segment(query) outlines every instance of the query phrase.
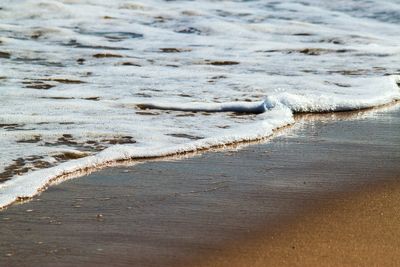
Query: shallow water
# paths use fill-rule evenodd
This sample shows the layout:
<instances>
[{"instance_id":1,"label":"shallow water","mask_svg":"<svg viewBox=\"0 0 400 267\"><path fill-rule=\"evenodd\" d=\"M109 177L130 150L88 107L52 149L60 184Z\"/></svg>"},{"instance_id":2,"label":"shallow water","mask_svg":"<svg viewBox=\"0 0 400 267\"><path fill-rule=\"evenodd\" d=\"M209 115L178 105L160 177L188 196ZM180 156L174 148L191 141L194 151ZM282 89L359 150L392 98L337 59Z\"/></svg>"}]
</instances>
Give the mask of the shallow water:
<instances>
[{"instance_id":1,"label":"shallow water","mask_svg":"<svg viewBox=\"0 0 400 267\"><path fill-rule=\"evenodd\" d=\"M0 206L6 205L16 198L33 195L51 179L64 173L95 166L117 159L158 156L268 136L278 127L293 123L293 112L314 112L359 109L383 104L400 99L399 84L400 37L398 27L400 19L400 4L396 1L282 1L153 1L47 0L15 1L7 0L0 3L0 183ZM263 114L237 114L230 111L258 108L264 106ZM216 112L229 105L229 112Z\"/></svg>"}]
</instances>

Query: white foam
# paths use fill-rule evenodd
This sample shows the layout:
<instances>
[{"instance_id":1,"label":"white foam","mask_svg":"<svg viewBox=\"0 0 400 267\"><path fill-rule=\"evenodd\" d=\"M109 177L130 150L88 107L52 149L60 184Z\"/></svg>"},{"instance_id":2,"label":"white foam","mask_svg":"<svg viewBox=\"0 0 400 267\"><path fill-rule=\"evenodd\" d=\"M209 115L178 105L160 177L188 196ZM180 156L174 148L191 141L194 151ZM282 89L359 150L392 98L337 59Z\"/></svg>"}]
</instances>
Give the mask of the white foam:
<instances>
[{"instance_id":1,"label":"white foam","mask_svg":"<svg viewBox=\"0 0 400 267\"><path fill-rule=\"evenodd\" d=\"M122 160L141 159L168 156L197 151L239 142L256 140L271 136L274 129L293 123L292 113L286 108L279 107L271 111L271 114L263 114L264 120L239 127L222 136L217 136L182 144L169 146L154 146L140 148L127 145L115 145L95 155L76 160L72 160L51 168L39 170L25 175L19 176L4 183L0 184L0 207L4 206L20 198L32 197L37 194L39 190L46 188L51 180L60 177L76 172L87 169L94 169L106 166L107 164Z\"/></svg>"},{"instance_id":2,"label":"white foam","mask_svg":"<svg viewBox=\"0 0 400 267\"><path fill-rule=\"evenodd\" d=\"M397 83L400 76L385 76L387 77L375 78L364 78L358 85L358 90L354 89L347 94L336 94L331 92L327 92L323 94L321 92L317 93L295 94L284 92L268 97L266 101L268 106L283 105L289 108L294 112L324 112L347 111L370 108L386 104L395 101L400 100L400 91ZM375 90L379 87L379 91Z\"/></svg>"},{"instance_id":3,"label":"white foam","mask_svg":"<svg viewBox=\"0 0 400 267\"><path fill-rule=\"evenodd\" d=\"M26 173L14 173L9 181L0 184L0 206L5 206L19 196L32 196L55 177L84 168L102 165L119 159L160 156L269 136L273 129L293 122L292 113L337 111L367 108L399 100L399 70L400 38L398 31L400 4L395 1L358 1L340 0L341 4L321 0L307 3L297 0L279 2L253 1L172 1L150 0L128 3L123 0L108 1L96 0L3 0L0 13L0 98L0 177L17 161L33 166L35 158L56 165L42 170L34 168ZM89 157L62 163L57 161L57 155L70 151L90 153ZM114 146L110 140L129 136L137 143ZM28 88L41 83L55 87L45 90ZM108 148L98 153L94 144ZM72 136L72 140L65 142L63 135ZM141 110L138 106L145 107L153 109ZM231 112L248 113L240 115Z\"/></svg>"},{"instance_id":4,"label":"white foam","mask_svg":"<svg viewBox=\"0 0 400 267\"><path fill-rule=\"evenodd\" d=\"M263 113L268 110L263 100L262 101L253 103L249 102L240 102L218 103L201 103L197 102L176 104L166 103L142 103L138 105L142 109L149 109L170 110L177 111L200 112L230 112L243 113L258 114Z\"/></svg>"}]
</instances>

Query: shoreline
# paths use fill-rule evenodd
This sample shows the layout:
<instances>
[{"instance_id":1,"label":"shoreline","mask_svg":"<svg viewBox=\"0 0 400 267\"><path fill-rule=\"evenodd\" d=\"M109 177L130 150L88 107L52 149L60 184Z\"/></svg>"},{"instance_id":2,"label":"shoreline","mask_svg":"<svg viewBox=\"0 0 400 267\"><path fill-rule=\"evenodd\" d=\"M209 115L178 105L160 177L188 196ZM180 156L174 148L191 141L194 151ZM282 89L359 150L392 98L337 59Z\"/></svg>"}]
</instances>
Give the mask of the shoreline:
<instances>
[{"instance_id":1,"label":"shoreline","mask_svg":"<svg viewBox=\"0 0 400 267\"><path fill-rule=\"evenodd\" d=\"M9 266L110 266L163 266L196 265L212 256L228 253L234 244L249 247L254 238L272 234L289 232L290 226L301 220L310 211L320 214L318 210L323 203L327 203L351 193L365 190L365 186L397 181L399 152L399 106L385 111L379 110L359 119L342 119L309 120L294 127L263 144L247 146L238 151L234 150L204 154L178 161L152 161L130 167L122 166L102 170L81 178L69 180L52 187L23 205L14 205L0 212L0 232L2 239L0 246L0 261Z\"/></svg>"},{"instance_id":2,"label":"shoreline","mask_svg":"<svg viewBox=\"0 0 400 267\"><path fill-rule=\"evenodd\" d=\"M159 156L134 157L125 159L118 159L104 162L99 164L95 164L95 167L87 167L71 171L63 171L62 174L56 176L45 181L44 185L38 188L36 193L34 193L29 196L17 196L16 199L0 207L0 212L15 204L22 204L28 202L35 197L46 191L50 187L71 179L75 179L87 175L109 168L124 166L131 166L148 162L157 161L179 160L191 157L195 157L204 153L222 152L226 150L235 149L252 145L265 143L277 136L289 128L294 127L299 123L306 123L315 120L332 120L332 117L337 120L350 119L366 116L371 113L375 113L398 108L399 100L393 102L373 107L370 107L357 110L347 111L317 112L293 113L293 123L292 123L273 129L270 135L266 135L262 137L253 139L230 142L220 145L210 145L204 148L196 148L192 150L187 150L180 152L169 153ZM46 169L38 169L39 172ZM58 166L53 167L57 168Z\"/></svg>"}]
</instances>

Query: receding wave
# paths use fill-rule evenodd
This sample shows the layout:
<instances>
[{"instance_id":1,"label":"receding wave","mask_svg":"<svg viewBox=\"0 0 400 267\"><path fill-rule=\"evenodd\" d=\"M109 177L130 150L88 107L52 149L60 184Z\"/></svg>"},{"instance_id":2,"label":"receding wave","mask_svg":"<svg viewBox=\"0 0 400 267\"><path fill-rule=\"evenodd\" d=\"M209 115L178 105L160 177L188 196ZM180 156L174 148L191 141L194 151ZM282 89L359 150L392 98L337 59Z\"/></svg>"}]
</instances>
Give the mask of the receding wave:
<instances>
[{"instance_id":1,"label":"receding wave","mask_svg":"<svg viewBox=\"0 0 400 267\"><path fill-rule=\"evenodd\" d=\"M164 104L160 103L158 104L151 103L147 103L138 104L137 107L141 109L148 109L169 110L176 111L199 112L232 112L241 113L258 114L266 112L270 108L265 101L261 101L256 103L242 102L220 103L197 103L171 104Z\"/></svg>"},{"instance_id":2,"label":"receding wave","mask_svg":"<svg viewBox=\"0 0 400 267\"><path fill-rule=\"evenodd\" d=\"M71 1L67 0L3 0L0 9L0 208L20 198L31 197L53 180L81 170L103 167L120 160L159 157L222 146L231 143L264 138L271 135L275 129L293 123L295 113L344 111L369 108L399 100L399 38L398 21L400 6L396 1L346 1L346 8L329 1L313 1L309 3L297 0L267 2L262 0L248 1L170 1L152 0L131 2L123 0L108 1L98 0Z\"/></svg>"},{"instance_id":3,"label":"receding wave","mask_svg":"<svg viewBox=\"0 0 400 267\"><path fill-rule=\"evenodd\" d=\"M106 149L96 155L70 161L51 168L36 171L13 179L0 185L1 192L0 199L0 207L5 206L19 199L23 199L32 197L44 188L48 186L50 181L69 174L87 169L93 169L100 168L117 161L152 158L176 155L241 142L265 138L272 135L275 129L294 123L293 112L308 112L313 111L318 112L352 110L364 109L389 103L400 99L400 91L398 86L399 76L388 77L389 84L380 84L380 88L388 87L386 92L374 97L368 96L357 96L353 99L333 98L326 97L313 99L310 97L289 95L285 94L269 98L263 102L249 103L241 102L237 103L207 104L196 103L179 105L175 106L171 105L141 104L140 108L194 112L204 111L211 112L241 112L259 114L266 117L259 121L237 128L222 136L218 136L171 146L137 148L127 145L116 145Z\"/></svg>"},{"instance_id":4,"label":"receding wave","mask_svg":"<svg viewBox=\"0 0 400 267\"><path fill-rule=\"evenodd\" d=\"M209 103L188 103L178 104L156 103L146 103L136 104L139 109L151 109L192 112L230 112L254 114L258 114L263 113L277 106L284 106L290 109L294 113L317 112L327 112L348 111L371 108L389 103L400 99L399 85L400 83L400 76L395 75L379 78L365 78L360 80L359 86L361 90L358 93L353 91L349 93L339 95L328 92L321 93L295 94L286 92L280 93L266 97L265 101L253 102Z\"/></svg>"}]
</instances>

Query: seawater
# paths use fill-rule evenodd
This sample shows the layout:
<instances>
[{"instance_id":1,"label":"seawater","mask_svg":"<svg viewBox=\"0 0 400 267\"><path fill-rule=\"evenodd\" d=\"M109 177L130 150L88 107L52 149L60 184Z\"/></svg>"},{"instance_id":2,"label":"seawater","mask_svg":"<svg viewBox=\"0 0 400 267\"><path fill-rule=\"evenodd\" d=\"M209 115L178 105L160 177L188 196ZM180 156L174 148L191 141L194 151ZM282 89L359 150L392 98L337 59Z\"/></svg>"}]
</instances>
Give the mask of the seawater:
<instances>
[{"instance_id":1,"label":"seawater","mask_svg":"<svg viewBox=\"0 0 400 267\"><path fill-rule=\"evenodd\" d=\"M0 6L0 206L7 205L19 197L32 197L52 179L68 173L98 166L117 160L168 155L269 136L276 128L293 123L293 114L297 112L318 112L352 110L377 106L400 99L399 85L400 61L400 5L398 1L366 0L310 1L300 0L274 1L181 1L23 0L2 0Z\"/></svg>"}]
</instances>

